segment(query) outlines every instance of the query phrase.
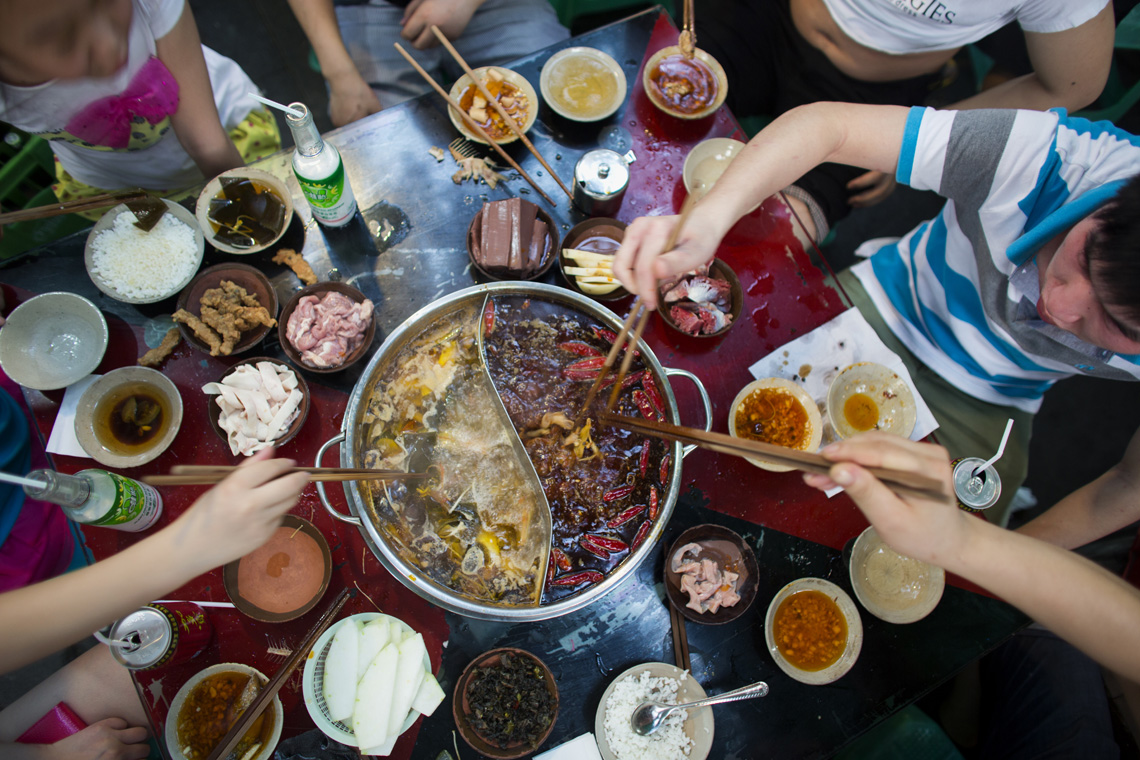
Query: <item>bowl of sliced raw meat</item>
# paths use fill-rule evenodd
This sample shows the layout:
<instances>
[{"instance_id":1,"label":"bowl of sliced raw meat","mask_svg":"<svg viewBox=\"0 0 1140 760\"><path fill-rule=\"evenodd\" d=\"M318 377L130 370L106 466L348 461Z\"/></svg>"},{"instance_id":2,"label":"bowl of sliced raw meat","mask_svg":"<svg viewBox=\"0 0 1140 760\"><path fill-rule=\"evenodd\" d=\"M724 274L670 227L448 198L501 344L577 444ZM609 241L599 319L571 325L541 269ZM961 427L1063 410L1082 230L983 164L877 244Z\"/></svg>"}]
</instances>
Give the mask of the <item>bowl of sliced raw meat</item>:
<instances>
[{"instance_id":1,"label":"bowl of sliced raw meat","mask_svg":"<svg viewBox=\"0 0 1140 760\"><path fill-rule=\"evenodd\" d=\"M280 342L288 358L299 367L315 373L330 373L340 371L353 364L366 354L375 334L372 302L357 288L338 282L324 282L308 286L294 294L283 310L279 322Z\"/></svg>"}]
</instances>

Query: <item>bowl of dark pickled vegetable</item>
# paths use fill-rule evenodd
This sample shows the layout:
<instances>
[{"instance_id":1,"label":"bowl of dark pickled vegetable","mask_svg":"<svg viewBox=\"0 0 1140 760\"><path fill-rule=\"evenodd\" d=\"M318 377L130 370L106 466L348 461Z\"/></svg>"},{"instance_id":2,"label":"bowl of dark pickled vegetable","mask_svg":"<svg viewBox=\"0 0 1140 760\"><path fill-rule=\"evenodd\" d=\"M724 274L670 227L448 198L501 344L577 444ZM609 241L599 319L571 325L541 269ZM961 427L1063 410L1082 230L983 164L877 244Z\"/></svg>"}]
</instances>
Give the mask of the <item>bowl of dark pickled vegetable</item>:
<instances>
[{"instance_id":1,"label":"bowl of dark pickled vegetable","mask_svg":"<svg viewBox=\"0 0 1140 760\"><path fill-rule=\"evenodd\" d=\"M551 671L539 658L524 650L516 648L499 648L484 653L470 663L457 681L453 704L453 716L460 735L474 749L485 756L507 760L524 757L536 751L549 735L555 725L559 704L558 689Z\"/></svg>"}]
</instances>

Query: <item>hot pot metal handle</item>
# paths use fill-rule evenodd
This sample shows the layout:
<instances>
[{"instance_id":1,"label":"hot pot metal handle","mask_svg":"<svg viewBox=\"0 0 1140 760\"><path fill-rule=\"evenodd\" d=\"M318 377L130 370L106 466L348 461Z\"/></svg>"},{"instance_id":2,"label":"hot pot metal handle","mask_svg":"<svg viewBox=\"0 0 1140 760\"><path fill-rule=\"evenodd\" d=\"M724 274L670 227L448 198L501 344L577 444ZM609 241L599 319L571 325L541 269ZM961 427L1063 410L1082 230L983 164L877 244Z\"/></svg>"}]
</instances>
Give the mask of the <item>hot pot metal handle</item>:
<instances>
[{"instance_id":1,"label":"hot pot metal handle","mask_svg":"<svg viewBox=\"0 0 1140 760\"><path fill-rule=\"evenodd\" d=\"M323 482L319 481L315 483L320 501L328 513L336 519L353 525L360 526L361 522L360 518L342 514L333 507L328 499ZM314 467L321 467L324 454L329 449L344 442L346 434L342 432L325 443L319 449L314 463Z\"/></svg>"},{"instance_id":2,"label":"hot pot metal handle","mask_svg":"<svg viewBox=\"0 0 1140 760\"><path fill-rule=\"evenodd\" d=\"M700 396L705 414L704 431L708 433L711 429L712 421L711 401L707 391L700 379L694 374L683 369L662 367L667 377L680 376L690 380L695 386ZM682 459L698 447L693 444L682 446Z\"/></svg>"}]
</instances>

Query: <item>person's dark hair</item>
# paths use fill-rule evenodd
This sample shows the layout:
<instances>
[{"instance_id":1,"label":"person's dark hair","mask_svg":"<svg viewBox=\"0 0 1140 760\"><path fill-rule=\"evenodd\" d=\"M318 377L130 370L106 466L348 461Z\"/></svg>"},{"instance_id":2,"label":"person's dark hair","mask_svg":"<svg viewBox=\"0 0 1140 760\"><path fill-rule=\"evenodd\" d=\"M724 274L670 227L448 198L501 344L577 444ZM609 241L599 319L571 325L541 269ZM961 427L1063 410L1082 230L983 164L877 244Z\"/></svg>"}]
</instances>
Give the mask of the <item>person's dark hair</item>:
<instances>
[{"instance_id":1,"label":"person's dark hair","mask_svg":"<svg viewBox=\"0 0 1140 760\"><path fill-rule=\"evenodd\" d=\"M1095 217L1101 224L1088 235L1085 249L1091 278L1101 299L1107 304L1118 308L1130 326L1140 326L1140 174L1129 179L1112 200L1096 213Z\"/></svg>"}]
</instances>

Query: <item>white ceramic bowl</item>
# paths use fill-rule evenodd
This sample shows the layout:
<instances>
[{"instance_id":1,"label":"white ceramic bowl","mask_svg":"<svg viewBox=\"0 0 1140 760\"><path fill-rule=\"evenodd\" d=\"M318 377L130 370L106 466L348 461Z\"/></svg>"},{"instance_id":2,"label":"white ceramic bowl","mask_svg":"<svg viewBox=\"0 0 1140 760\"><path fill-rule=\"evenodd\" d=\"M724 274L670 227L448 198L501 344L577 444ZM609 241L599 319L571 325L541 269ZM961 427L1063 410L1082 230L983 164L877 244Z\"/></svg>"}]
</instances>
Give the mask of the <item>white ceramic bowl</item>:
<instances>
[{"instance_id":1,"label":"white ceramic bowl","mask_svg":"<svg viewBox=\"0 0 1140 760\"><path fill-rule=\"evenodd\" d=\"M153 369L137 366L128 366L111 371L95 381L85 390L79 401L74 424L77 438L84 451L98 462L109 467L124 468L134 467L152 461L167 449L175 438L181 425L183 405L178 389L165 375ZM125 454L111 449L101 439L97 431L100 402L115 404L127 397L129 393L124 393L115 400L116 390L141 386L163 397L169 418L164 421L165 429L162 436L154 439L144 448L132 454Z\"/></svg>"},{"instance_id":2,"label":"white ceramic bowl","mask_svg":"<svg viewBox=\"0 0 1140 760\"><path fill-rule=\"evenodd\" d=\"M94 252L93 243L97 235L111 228L119 215L123 213L132 213L124 203L116 206L102 216L89 233L85 246L85 264L89 277L99 290L117 301L133 304L155 303L170 297L182 290L197 273L203 259L205 238L201 227L193 214L181 205L168 200L162 199L171 215L189 227L194 232L195 261L187 276L160 295L151 297L141 298L127 296L117 290L113 281L104 278L93 271Z\"/></svg>"},{"instance_id":3,"label":"white ceramic bowl","mask_svg":"<svg viewBox=\"0 0 1140 760\"><path fill-rule=\"evenodd\" d=\"M700 142L691 149L684 162L683 169L683 183L689 194L698 200L704 197L744 147L746 143L731 138L715 137Z\"/></svg>"},{"instance_id":4,"label":"white ceramic bowl","mask_svg":"<svg viewBox=\"0 0 1140 760\"><path fill-rule=\"evenodd\" d=\"M517 87L524 93L528 101L526 120L520 129L523 133L527 132L536 121L539 104L537 92L526 78L512 70L501 67L493 67L503 75L504 80ZM487 142L470 130L461 115L453 108L449 107L448 111L451 121L457 130L467 139L482 144ZM465 73L451 86L450 97L458 104L462 95L473 80ZM501 145L511 143L519 138L512 132L504 137L494 141ZM485 74L490 67L482 67L473 70L476 75L485 80Z\"/></svg>"},{"instance_id":5,"label":"white ceramic bowl","mask_svg":"<svg viewBox=\"0 0 1140 760\"><path fill-rule=\"evenodd\" d=\"M634 666L623 672L612 681L603 694L596 713L595 724L595 737L603 760L619 760L610 747L605 728L606 705L617 684L626 679L647 671L652 677L668 677L680 681L677 700L681 703L703 699L708 695L692 675L671 664L653 662ZM690 711L683 725L684 732L693 743L688 760L703 760L708 757L712 745L714 733L714 715L711 707L702 707Z\"/></svg>"},{"instance_id":6,"label":"white ceramic bowl","mask_svg":"<svg viewBox=\"0 0 1140 760\"><path fill-rule=\"evenodd\" d=\"M854 543L849 563L850 580L856 596L865 609L875 616L887 622L899 624L911 623L926 617L939 603L945 587L945 574L942 568L899 554L885 544L873 526L863 531Z\"/></svg>"},{"instance_id":7,"label":"white ceramic bowl","mask_svg":"<svg viewBox=\"0 0 1140 760\"><path fill-rule=\"evenodd\" d=\"M701 119L714 113L725 101L728 89L727 76L718 61L706 52L698 48L695 49L694 57L706 65L717 79L718 87L714 100L704 108L692 113L683 113L673 109L670 105L659 98L651 79L652 72L663 59L681 53L679 46L670 46L660 50L648 59L643 68L642 75L643 87L651 103L661 111L676 118L687 120Z\"/></svg>"},{"instance_id":8,"label":"white ceramic bowl","mask_svg":"<svg viewBox=\"0 0 1140 760\"><path fill-rule=\"evenodd\" d=\"M338 621L322 634L314 645L312 652L305 660L302 681L302 691L306 708L317 727L327 736L343 744L353 747L359 746L350 725L337 721L333 721L329 716L323 693L324 666L332 640L338 627L344 621ZM377 613L360 613L346 618L366 623L382 618L399 623L405 630L414 632L413 628L403 621L388 615ZM413 724L420 714L412 710L401 727L401 734ZM432 672L430 658L425 650L424 665L427 672Z\"/></svg>"},{"instance_id":9,"label":"white ceramic bowl","mask_svg":"<svg viewBox=\"0 0 1140 760\"><path fill-rule=\"evenodd\" d=\"M823 428L822 419L817 405L808 393L800 385L786 379L773 377L754 381L745 386L737 395L730 406L728 425L730 435L738 438L735 421L737 411L743 403L753 392L764 389L777 389L794 397L803 407L807 414L809 430L807 442L801 450L814 453L819 447L822 437ZM788 472L794 468L768 462L757 457L745 457L748 461L760 468L774 472Z\"/></svg>"},{"instance_id":10,"label":"white ceramic bowl","mask_svg":"<svg viewBox=\"0 0 1140 760\"><path fill-rule=\"evenodd\" d=\"M768 650L779 668L793 679L809 685L820 685L834 682L848 672L856 661L861 650L863 635L861 619L854 603L846 592L834 583L820 578L807 577L790 582L778 592L770 604L765 619L765 639ZM784 600L796 593L809 590L823 592L837 604L847 623L847 637L844 651L837 660L828 667L815 671L802 670L788 662L775 644L773 632L773 623L777 611Z\"/></svg>"},{"instance_id":11,"label":"white ceramic bowl","mask_svg":"<svg viewBox=\"0 0 1140 760\"><path fill-rule=\"evenodd\" d=\"M251 254L268 249L276 244L289 226L293 216L292 195L288 184L274 175L264 171L250 167L239 167L225 172L210 180L205 186L197 199L195 215L200 228L213 247L224 252L239 255ZM232 246L217 240L214 223L208 218L210 200L220 193L222 179L230 177L246 178L272 190L285 206L285 213L281 228L273 239L264 244L243 248Z\"/></svg>"},{"instance_id":12,"label":"white ceramic bowl","mask_svg":"<svg viewBox=\"0 0 1140 760\"><path fill-rule=\"evenodd\" d=\"M827 409L831 423L840 438L847 438L869 429L876 430L906 438L913 430L916 420L916 404L913 393L905 380L892 369L876 363L862 362L845 367L833 380L827 393ZM857 394L864 394L874 406L874 410L867 410L875 419L869 428L857 429L848 418L845 409L846 402Z\"/></svg>"},{"instance_id":13,"label":"white ceramic bowl","mask_svg":"<svg viewBox=\"0 0 1140 760\"><path fill-rule=\"evenodd\" d=\"M208 667L196 674L179 689L169 707L164 740L171 760L186 760L177 737L177 717L186 699L193 688L207 677L217 673L228 672L238 672L250 674L261 679L264 685L269 680L256 669L240 663L223 663ZM274 723L269 739L254 756L242 760L268 760L273 757L275 748L280 738L283 726L283 710L279 695L275 696L268 710L272 712Z\"/></svg>"},{"instance_id":14,"label":"white ceramic bowl","mask_svg":"<svg viewBox=\"0 0 1140 760\"><path fill-rule=\"evenodd\" d=\"M627 81L621 67L612 57L600 50L589 47L570 47L555 53L543 66L540 77L540 91L545 102L558 114L572 121L583 122L599 121L613 115L624 102L627 91ZM603 102L599 93L596 101L591 90L612 85L613 93L608 102ZM567 70L575 66L586 68L582 75L572 83L563 81L567 74Z\"/></svg>"},{"instance_id":15,"label":"white ceramic bowl","mask_svg":"<svg viewBox=\"0 0 1140 760\"><path fill-rule=\"evenodd\" d=\"M91 301L72 293L52 292L33 297L12 311L0 333L0 368L17 383L28 388L44 391L67 387L93 372L101 362L109 340L108 326L103 314Z\"/></svg>"}]
</instances>

